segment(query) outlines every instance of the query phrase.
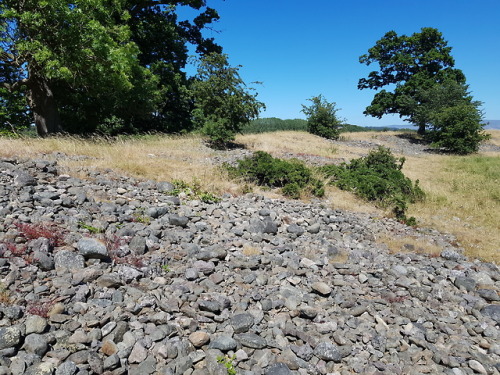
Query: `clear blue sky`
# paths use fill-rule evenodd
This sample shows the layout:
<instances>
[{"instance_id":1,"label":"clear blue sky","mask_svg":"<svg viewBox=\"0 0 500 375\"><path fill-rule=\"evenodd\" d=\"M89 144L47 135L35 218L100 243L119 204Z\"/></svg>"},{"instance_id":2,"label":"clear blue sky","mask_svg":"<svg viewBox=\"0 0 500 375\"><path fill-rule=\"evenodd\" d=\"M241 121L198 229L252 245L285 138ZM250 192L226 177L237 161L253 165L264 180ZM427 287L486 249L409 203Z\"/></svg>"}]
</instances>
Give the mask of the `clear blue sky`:
<instances>
[{"instance_id":1,"label":"clear blue sky","mask_svg":"<svg viewBox=\"0 0 500 375\"><path fill-rule=\"evenodd\" d=\"M400 34L419 32L422 27L434 27L441 31L451 47L457 68L462 69L475 99L482 101L486 119L500 119L500 0L351 0L347 1L333 0L207 0L208 5L220 12L221 20L213 26L219 33L207 31L206 36L213 36L229 55L231 65L243 65L240 72L245 82L260 81L264 83L257 87L258 97L268 108L260 117L305 118L301 111L301 104L308 104L307 99L322 93L329 101L334 101L341 110L337 113L350 123L367 126L399 124L406 123L397 116L385 116L381 120L364 116L362 112L371 101L376 91L356 89L358 80L377 68L376 63L368 67L359 63L359 56L366 53L387 31L393 30Z\"/></svg>"}]
</instances>

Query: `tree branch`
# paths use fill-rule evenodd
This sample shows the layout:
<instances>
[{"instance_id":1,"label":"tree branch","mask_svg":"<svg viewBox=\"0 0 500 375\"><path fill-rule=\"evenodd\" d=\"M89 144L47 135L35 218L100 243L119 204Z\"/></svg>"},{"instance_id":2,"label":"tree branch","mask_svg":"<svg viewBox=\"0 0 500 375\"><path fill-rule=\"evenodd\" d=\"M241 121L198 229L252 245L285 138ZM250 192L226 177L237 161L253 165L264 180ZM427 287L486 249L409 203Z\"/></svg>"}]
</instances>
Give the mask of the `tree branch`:
<instances>
[{"instance_id":1,"label":"tree branch","mask_svg":"<svg viewBox=\"0 0 500 375\"><path fill-rule=\"evenodd\" d=\"M27 78L23 79L22 79L13 83L4 82L3 81L2 86L11 92L15 91L16 90L20 87L24 85L28 85L29 83L29 79Z\"/></svg>"}]
</instances>

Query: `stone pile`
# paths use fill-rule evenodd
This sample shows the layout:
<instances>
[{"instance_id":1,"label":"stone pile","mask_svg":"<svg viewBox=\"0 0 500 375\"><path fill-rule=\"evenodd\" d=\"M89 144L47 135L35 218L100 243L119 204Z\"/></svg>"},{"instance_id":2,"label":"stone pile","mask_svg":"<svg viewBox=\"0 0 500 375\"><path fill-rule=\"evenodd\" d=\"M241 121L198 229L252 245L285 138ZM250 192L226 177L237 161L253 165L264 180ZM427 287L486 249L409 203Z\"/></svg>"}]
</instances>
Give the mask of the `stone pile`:
<instances>
[{"instance_id":1,"label":"stone pile","mask_svg":"<svg viewBox=\"0 0 500 375\"><path fill-rule=\"evenodd\" d=\"M395 221L331 209L320 201L307 204L248 195L240 197L225 196L220 203L205 203L180 197L169 182L142 181L117 175L111 171L88 170L88 178L82 180L60 173L55 162L40 160L0 160L0 374L51 374L55 375L112 374L218 375L223 374L259 375L314 374L500 374L500 272L495 265L465 259L452 238L431 230L409 228ZM392 254L375 239L380 235L420 237L442 248L442 253L429 255L417 251Z\"/></svg>"}]
</instances>

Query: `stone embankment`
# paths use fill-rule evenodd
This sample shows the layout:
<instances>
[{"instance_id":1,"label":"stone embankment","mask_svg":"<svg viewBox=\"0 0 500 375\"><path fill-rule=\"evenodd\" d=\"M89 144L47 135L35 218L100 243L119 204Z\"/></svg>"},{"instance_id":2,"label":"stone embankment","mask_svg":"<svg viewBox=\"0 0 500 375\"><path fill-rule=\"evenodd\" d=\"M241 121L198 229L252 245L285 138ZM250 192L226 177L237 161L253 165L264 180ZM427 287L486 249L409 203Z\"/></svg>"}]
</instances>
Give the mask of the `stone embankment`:
<instances>
[{"instance_id":1,"label":"stone embankment","mask_svg":"<svg viewBox=\"0 0 500 375\"><path fill-rule=\"evenodd\" d=\"M170 183L128 179L109 171L90 171L84 181L59 172L56 162L5 160L0 160L0 374L50 374L61 375L106 374L249 375L324 374L500 374L500 272L495 265L464 259L452 238L430 230L410 228L392 220L334 210L319 201L311 203L267 199L259 196L225 197L218 203L205 203L176 196ZM380 235L399 237L411 236L424 239L443 249L439 254L409 253L392 254L375 240Z\"/></svg>"}]
</instances>

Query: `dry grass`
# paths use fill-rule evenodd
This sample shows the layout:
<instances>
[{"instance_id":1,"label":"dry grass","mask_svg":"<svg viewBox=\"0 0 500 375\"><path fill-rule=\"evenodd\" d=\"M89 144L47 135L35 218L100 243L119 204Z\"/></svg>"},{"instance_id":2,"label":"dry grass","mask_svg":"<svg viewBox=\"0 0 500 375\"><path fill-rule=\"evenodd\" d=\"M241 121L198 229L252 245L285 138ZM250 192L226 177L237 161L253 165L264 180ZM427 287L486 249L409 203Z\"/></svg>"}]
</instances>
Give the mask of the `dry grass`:
<instances>
[{"instance_id":1,"label":"dry grass","mask_svg":"<svg viewBox=\"0 0 500 375\"><path fill-rule=\"evenodd\" d=\"M0 304L10 305L12 302L9 291L8 290L4 288L4 287L0 282Z\"/></svg>"},{"instance_id":2,"label":"dry grass","mask_svg":"<svg viewBox=\"0 0 500 375\"><path fill-rule=\"evenodd\" d=\"M337 150L333 143L325 139L305 132L283 131L279 132L257 134L241 135L236 138L236 142L242 144L248 149L254 151L264 151L275 156L279 154L290 152L326 157L335 157Z\"/></svg>"},{"instance_id":3,"label":"dry grass","mask_svg":"<svg viewBox=\"0 0 500 375\"><path fill-rule=\"evenodd\" d=\"M439 255L443 249L431 242L421 238L409 237L399 237L389 236L385 234L377 236L377 242L385 244L388 248L390 253L394 254L397 253L413 253L424 254L430 256L430 257L439 256Z\"/></svg>"},{"instance_id":4,"label":"dry grass","mask_svg":"<svg viewBox=\"0 0 500 375\"><path fill-rule=\"evenodd\" d=\"M491 156L481 155L460 157L436 155L427 155L422 158L408 158L405 173L413 179L419 179L427 197L425 201L411 206L408 214L415 216L423 224L455 235L470 256L490 261L500 262L500 182L498 176L500 172L500 156ZM496 172L489 175L481 171L481 163L496 169Z\"/></svg>"},{"instance_id":5,"label":"dry grass","mask_svg":"<svg viewBox=\"0 0 500 375\"><path fill-rule=\"evenodd\" d=\"M490 135L491 139L487 142L493 144L500 147L500 130L489 130L485 132Z\"/></svg>"},{"instance_id":6,"label":"dry grass","mask_svg":"<svg viewBox=\"0 0 500 375\"><path fill-rule=\"evenodd\" d=\"M242 254L246 256L254 256L261 255L262 253L262 249L252 246L248 244L244 244L242 250Z\"/></svg>"},{"instance_id":7,"label":"dry grass","mask_svg":"<svg viewBox=\"0 0 500 375\"><path fill-rule=\"evenodd\" d=\"M420 223L454 235L465 249L468 255L500 263L500 182L497 173L500 163L500 153L491 151L463 157L422 153L418 155L407 155L403 172L413 180L418 179L427 196L427 201L410 206L409 215L415 216ZM196 180L208 191L216 193L228 192L234 194L246 193L249 186L253 192L272 197L278 197L275 191L266 191L254 186L240 184L229 180L225 172L210 163L209 159L221 152L214 151L205 146L201 138L194 136L179 137L157 136L139 138L131 138L110 142L102 140L88 140L72 137L41 139L0 139L0 156L11 157L50 157L55 152L89 157L84 160L60 159L59 164L76 171L79 166L114 169L127 175L161 181L183 180L189 183ZM318 156L335 159L348 160L365 155L368 150L350 142L331 142L304 132L278 132L270 134L240 135L236 140L250 150L262 150L277 156L287 153ZM378 209L348 193L328 186L325 199L334 208L382 214ZM365 141L390 147L390 138L395 132L378 133L348 133L343 135L345 141ZM500 131L489 131L492 137L489 143L500 147Z\"/></svg>"},{"instance_id":8,"label":"dry grass","mask_svg":"<svg viewBox=\"0 0 500 375\"><path fill-rule=\"evenodd\" d=\"M149 136L140 138L131 138L113 141L108 141L101 139L92 140L73 137L38 139L0 139L0 155L6 157L16 156L21 157L40 157L40 154L52 154L56 152L72 155L85 156L89 159L79 160L70 160L63 158L59 160L59 164L74 170L80 166L84 166L96 168L110 168L130 176L161 181L183 180L189 183L195 180L199 181L206 190L218 193L236 191L239 187L234 183L229 181L225 172L216 166L211 164L209 159L216 153L204 145L200 137L192 136L180 137L156 136Z\"/></svg>"}]
</instances>

